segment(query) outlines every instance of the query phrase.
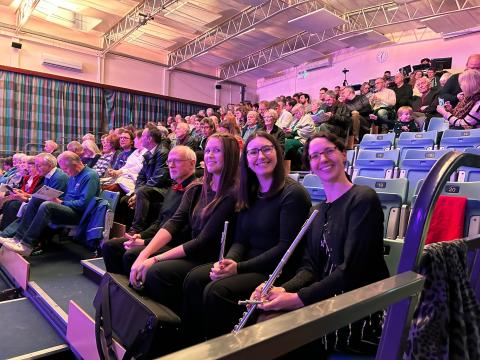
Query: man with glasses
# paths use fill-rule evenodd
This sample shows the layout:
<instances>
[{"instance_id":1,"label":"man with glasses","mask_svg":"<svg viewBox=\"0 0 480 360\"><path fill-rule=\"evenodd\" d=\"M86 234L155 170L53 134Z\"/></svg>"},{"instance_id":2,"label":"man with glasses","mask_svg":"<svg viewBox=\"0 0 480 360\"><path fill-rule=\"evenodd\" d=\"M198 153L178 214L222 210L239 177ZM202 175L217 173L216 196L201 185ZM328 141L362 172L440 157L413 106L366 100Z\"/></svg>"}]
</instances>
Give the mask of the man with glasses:
<instances>
[{"instance_id":1,"label":"man with glasses","mask_svg":"<svg viewBox=\"0 0 480 360\"><path fill-rule=\"evenodd\" d=\"M195 178L194 173L195 169L196 157L195 153L191 148L179 145L173 148L168 155L167 162L171 179L176 183L165 193L165 199L159 211L158 217L149 227L132 234L126 234L126 237L119 239L113 239L106 242L102 245L102 252L107 271L117 273L121 273L126 275L130 274L131 267L138 255L148 244L162 226L175 212L180 204L185 189ZM178 238L179 243L183 243L189 236L190 229L186 227L183 236ZM162 252L166 251L175 246L177 244L169 244L169 246L162 248Z\"/></svg>"},{"instance_id":2,"label":"man with glasses","mask_svg":"<svg viewBox=\"0 0 480 360\"><path fill-rule=\"evenodd\" d=\"M394 109L396 102L396 96L394 90L388 89L385 85L385 80L382 78L377 78L375 81L375 90L374 94L370 98L370 103L375 113L370 115L370 119L376 122L377 125L382 125L383 128L392 129L394 123L395 113Z\"/></svg>"}]
</instances>

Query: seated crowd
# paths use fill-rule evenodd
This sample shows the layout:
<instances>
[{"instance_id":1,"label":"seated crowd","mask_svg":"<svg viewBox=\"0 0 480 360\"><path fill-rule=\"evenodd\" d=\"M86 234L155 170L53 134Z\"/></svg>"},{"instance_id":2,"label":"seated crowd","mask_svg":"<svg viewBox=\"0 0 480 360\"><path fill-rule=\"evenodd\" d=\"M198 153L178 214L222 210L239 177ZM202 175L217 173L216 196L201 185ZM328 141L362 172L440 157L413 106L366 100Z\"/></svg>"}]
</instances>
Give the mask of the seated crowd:
<instances>
[{"instance_id":1,"label":"seated crowd","mask_svg":"<svg viewBox=\"0 0 480 360\"><path fill-rule=\"evenodd\" d=\"M383 211L376 193L368 187L353 185L344 171L347 147L376 127L399 134L405 131L418 131L434 116L442 116L455 128L466 129L480 127L480 54L469 56L465 72L451 76L444 84L434 71L428 70L426 77L415 74L407 81L402 74L396 74L392 83L388 75L375 80L375 92L369 92L366 82L358 95L351 87L321 88L318 99L311 101L309 94L300 93L254 104L245 103L201 111L196 115L169 117L165 124L148 123L143 130L129 126L116 129L101 137L101 151L93 134L87 134L79 141L70 142L65 151L55 156L59 147L52 139L45 142L44 152L32 157L18 153L4 160L0 183L5 185L0 196L0 245L25 257L42 249L52 224L77 225L90 202L102 189L119 192L120 200L115 213L115 220L127 226L124 236L99 243L108 271L127 275L132 285L181 316L185 333L183 347L229 332L243 311L236 303L241 299L263 300L259 307L266 317L274 316L386 278L389 274L383 256ZM302 166L322 179L327 201L315 207L320 211L307 233L306 240L297 248L268 297L260 299L261 287L280 260L311 212L311 200L302 186L288 177L284 160L291 160L293 169ZM365 334L378 333L381 321L371 316L323 340L322 349L345 348L361 350ZM62 196L46 200L36 197L34 193L43 185L62 191ZM224 260L219 259L221 233L227 220L229 224Z\"/></svg>"}]
</instances>

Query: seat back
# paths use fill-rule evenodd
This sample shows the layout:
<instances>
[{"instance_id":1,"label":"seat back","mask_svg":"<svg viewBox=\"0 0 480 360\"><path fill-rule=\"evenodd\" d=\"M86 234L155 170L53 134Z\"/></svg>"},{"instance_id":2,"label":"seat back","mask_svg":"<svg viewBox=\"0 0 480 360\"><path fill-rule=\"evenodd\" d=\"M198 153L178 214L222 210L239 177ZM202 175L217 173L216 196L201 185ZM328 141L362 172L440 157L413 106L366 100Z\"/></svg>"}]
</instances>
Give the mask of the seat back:
<instances>
[{"instance_id":1,"label":"seat back","mask_svg":"<svg viewBox=\"0 0 480 360\"><path fill-rule=\"evenodd\" d=\"M388 150L392 148L394 141L395 137L395 133L389 133L387 134L365 134L361 141L359 145L360 149L381 150Z\"/></svg>"},{"instance_id":2,"label":"seat back","mask_svg":"<svg viewBox=\"0 0 480 360\"><path fill-rule=\"evenodd\" d=\"M442 117L432 117L429 122L429 124L427 130L428 131L436 130L441 132L449 129L449 124L447 120L446 120Z\"/></svg>"},{"instance_id":3,"label":"seat back","mask_svg":"<svg viewBox=\"0 0 480 360\"><path fill-rule=\"evenodd\" d=\"M108 201L110 207L110 211L115 212L116 207L120 197L120 193L107 190L103 190L100 195L101 198Z\"/></svg>"},{"instance_id":4,"label":"seat back","mask_svg":"<svg viewBox=\"0 0 480 360\"><path fill-rule=\"evenodd\" d=\"M458 171L458 181L461 182L472 182L480 181L480 169L476 168L468 167L460 167ZM480 148L468 148L464 150L464 152L474 154L480 155Z\"/></svg>"},{"instance_id":5,"label":"seat back","mask_svg":"<svg viewBox=\"0 0 480 360\"><path fill-rule=\"evenodd\" d=\"M440 143L440 148L453 149L461 151L467 148L474 147L480 147L480 127L479 129L459 130L452 130L454 129L445 130L442 136Z\"/></svg>"},{"instance_id":6,"label":"seat back","mask_svg":"<svg viewBox=\"0 0 480 360\"><path fill-rule=\"evenodd\" d=\"M402 252L403 248L404 242L403 240L391 239L384 239L384 258L390 274L390 276L396 275L397 273L398 266Z\"/></svg>"},{"instance_id":7,"label":"seat back","mask_svg":"<svg viewBox=\"0 0 480 360\"><path fill-rule=\"evenodd\" d=\"M383 150L360 150L354 165L353 178L357 176L361 176L379 178L392 178L393 176L395 166L398 164L399 154L399 149L385 151Z\"/></svg>"},{"instance_id":8,"label":"seat back","mask_svg":"<svg viewBox=\"0 0 480 360\"><path fill-rule=\"evenodd\" d=\"M356 177L353 182L358 185L364 185L369 187L376 191L380 201L384 215L384 238L394 239L398 236L400 220L400 216L402 205L406 202L408 185L408 180L403 178L399 179L379 179L363 177Z\"/></svg>"},{"instance_id":9,"label":"seat back","mask_svg":"<svg viewBox=\"0 0 480 360\"><path fill-rule=\"evenodd\" d=\"M438 135L438 131L434 130L435 131L421 132L402 132L399 137L397 143L397 148L400 148L401 154L410 149L418 149L431 150L435 148L436 140Z\"/></svg>"},{"instance_id":10,"label":"seat back","mask_svg":"<svg viewBox=\"0 0 480 360\"><path fill-rule=\"evenodd\" d=\"M411 200L418 182L422 179L424 179L437 160L452 149L434 150L422 150L410 149L406 151L405 158L400 163L400 178L407 178L409 183L408 198L408 203Z\"/></svg>"},{"instance_id":11,"label":"seat back","mask_svg":"<svg viewBox=\"0 0 480 360\"><path fill-rule=\"evenodd\" d=\"M326 195L324 190L323 185L320 179L317 175L313 174L307 174L303 180L303 185L309 193L312 201L312 205L315 205L322 201L326 201Z\"/></svg>"}]
</instances>

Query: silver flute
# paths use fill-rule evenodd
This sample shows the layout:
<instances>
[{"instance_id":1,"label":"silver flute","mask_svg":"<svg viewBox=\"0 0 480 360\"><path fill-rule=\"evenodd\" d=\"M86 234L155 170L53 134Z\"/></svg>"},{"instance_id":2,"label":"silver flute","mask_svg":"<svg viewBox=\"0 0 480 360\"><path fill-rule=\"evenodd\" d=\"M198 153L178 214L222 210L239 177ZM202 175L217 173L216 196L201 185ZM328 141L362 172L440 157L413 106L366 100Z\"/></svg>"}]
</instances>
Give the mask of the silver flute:
<instances>
[{"instance_id":1,"label":"silver flute","mask_svg":"<svg viewBox=\"0 0 480 360\"><path fill-rule=\"evenodd\" d=\"M221 240L220 252L219 257L219 262L223 260L224 259L225 245L227 233L229 222L227 221L225 221L224 225L224 229L222 233Z\"/></svg>"},{"instance_id":2,"label":"silver flute","mask_svg":"<svg viewBox=\"0 0 480 360\"><path fill-rule=\"evenodd\" d=\"M260 299L261 299L267 296L273 286L274 283L280 275L283 268L294 251L300 241L308 230L319 211L315 209L310 216L306 221L293 241L285 253L277 266L273 272L269 277L267 281L263 287L261 292ZM239 323L236 325L232 331L235 335L243 328L254 311L255 311L258 304L263 303L263 301L259 300L252 300L254 301L246 300L243 301L239 301L239 305L246 304L251 305L249 309L245 312L243 314L242 318L239 319Z\"/></svg>"}]
</instances>

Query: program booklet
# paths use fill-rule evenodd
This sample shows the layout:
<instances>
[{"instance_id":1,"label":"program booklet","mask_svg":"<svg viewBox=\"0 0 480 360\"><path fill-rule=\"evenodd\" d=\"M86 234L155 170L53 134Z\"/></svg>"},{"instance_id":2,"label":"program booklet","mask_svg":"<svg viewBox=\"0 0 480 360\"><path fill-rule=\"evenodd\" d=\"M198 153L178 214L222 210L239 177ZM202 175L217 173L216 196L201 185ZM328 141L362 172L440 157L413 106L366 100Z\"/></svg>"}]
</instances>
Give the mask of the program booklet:
<instances>
[{"instance_id":1,"label":"program booklet","mask_svg":"<svg viewBox=\"0 0 480 360\"><path fill-rule=\"evenodd\" d=\"M36 192L37 193L32 194L32 197L39 198L45 200L49 200L55 198L57 198L63 194L63 192L45 185Z\"/></svg>"}]
</instances>

